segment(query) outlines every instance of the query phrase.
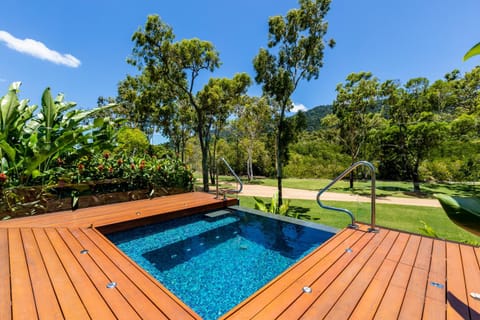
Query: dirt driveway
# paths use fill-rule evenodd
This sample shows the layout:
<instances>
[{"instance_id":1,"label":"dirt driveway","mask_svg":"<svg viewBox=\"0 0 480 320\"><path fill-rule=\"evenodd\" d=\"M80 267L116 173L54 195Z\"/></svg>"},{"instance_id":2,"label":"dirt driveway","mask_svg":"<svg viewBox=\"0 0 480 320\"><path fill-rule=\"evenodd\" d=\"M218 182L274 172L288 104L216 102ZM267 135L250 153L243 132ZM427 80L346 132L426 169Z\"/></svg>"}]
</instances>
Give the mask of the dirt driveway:
<instances>
[{"instance_id":1,"label":"dirt driveway","mask_svg":"<svg viewBox=\"0 0 480 320\"><path fill-rule=\"evenodd\" d=\"M387 197L376 197L376 203L402 205L422 206L429 207L442 207L437 199L421 199L409 198ZM278 189L276 187L253 185L247 185L245 184L240 195L266 197L272 197ZM339 193L325 192L322 196L322 200L342 201L353 202L370 202L370 197L343 193ZM287 199L293 199L316 200L317 192L315 191L304 190L288 188L283 188L283 197Z\"/></svg>"}]
</instances>

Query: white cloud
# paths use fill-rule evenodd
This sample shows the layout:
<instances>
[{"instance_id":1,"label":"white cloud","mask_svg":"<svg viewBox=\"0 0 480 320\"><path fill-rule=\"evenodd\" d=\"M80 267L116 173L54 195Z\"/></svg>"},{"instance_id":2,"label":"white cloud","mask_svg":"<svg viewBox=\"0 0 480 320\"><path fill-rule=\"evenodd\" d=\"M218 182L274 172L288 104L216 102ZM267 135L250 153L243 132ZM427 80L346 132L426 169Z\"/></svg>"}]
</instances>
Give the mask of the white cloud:
<instances>
[{"instance_id":1,"label":"white cloud","mask_svg":"<svg viewBox=\"0 0 480 320\"><path fill-rule=\"evenodd\" d=\"M300 111L305 112L308 110L303 104L299 104L293 103L293 106L291 110L292 113L296 113Z\"/></svg>"},{"instance_id":2,"label":"white cloud","mask_svg":"<svg viewBox=\"0 0 480 320\"><path fill-rule=\"evenodd\" d=\"M75 68L79 67L81 63L80 60L69 54L62 54L56 51L50 49L41 42L31 39L20 39L16 38L7 32L0 29L0 42L4 42L10 49L26 54L27 54L40 59L49 61L53 63Z\"/></svg>"}]
</instances>

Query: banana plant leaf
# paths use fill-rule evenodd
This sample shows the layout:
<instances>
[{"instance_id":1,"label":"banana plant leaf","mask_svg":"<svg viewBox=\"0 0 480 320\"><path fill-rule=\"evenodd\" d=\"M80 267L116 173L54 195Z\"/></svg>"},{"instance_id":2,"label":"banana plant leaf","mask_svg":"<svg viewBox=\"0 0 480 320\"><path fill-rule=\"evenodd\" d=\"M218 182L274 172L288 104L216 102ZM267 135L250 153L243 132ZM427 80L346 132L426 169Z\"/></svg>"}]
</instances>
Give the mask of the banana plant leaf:
<instances>
[{"instance_id":1,"label":"banana plant leaf","mask_svg":"<svg viewBox=\"0 0 480 320\"><path fill-rule=\"evenodd\" d=\"M465 61L474 56L480 54L480 42L479 42L470 49L465 55L463 59L463 61Z\"/></svg>"},{"instance_id":2,"label":"banana plant leaf","mask_svg":"<svg viewBox=\"0 0 480 320\"><path fill-rule=\"evenodd\" d=\"M438 199L450 220L465 230L476 235L480 236L480 197L458 197L441 194L435 194L434 196Z\"/></svg>"}]
</instances>

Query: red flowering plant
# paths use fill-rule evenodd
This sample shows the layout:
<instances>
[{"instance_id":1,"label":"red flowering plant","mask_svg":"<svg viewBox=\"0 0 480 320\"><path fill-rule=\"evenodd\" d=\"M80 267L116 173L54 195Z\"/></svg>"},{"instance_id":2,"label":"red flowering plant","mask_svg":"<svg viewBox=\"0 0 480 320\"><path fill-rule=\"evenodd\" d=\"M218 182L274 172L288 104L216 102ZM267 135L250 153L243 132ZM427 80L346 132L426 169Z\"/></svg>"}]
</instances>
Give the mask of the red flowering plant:
<instances>
[{"instance_id":1,"label":"red flowering plant","mask_svg":"<svg viewBox=\"0 0 480 320\"><path fill-rule=\"evenodd\" d=\"M150 190L159 190L163 187L168 188L181 188L187 190L192 190L193 186L193 173L179 160L166 155L159 159L159 158L146 154L130 156L120 153L103 152L89 157L84 157L77 160L71 167L70 182L78 184L88 184L90 187L90 192L99 193L145 189Z\"/></svg>"},{"instance_id":2,"label":"red flowering plant","mask_svg":"<svg viewBox=\"0 0 480 320\"><path fill-rule=\"evenodd\" d=\"M2 172L1 174L0 172L0 188L1 188L6 184L8 180L8 176L6 174Z\"/></svg>"}]
</instances>

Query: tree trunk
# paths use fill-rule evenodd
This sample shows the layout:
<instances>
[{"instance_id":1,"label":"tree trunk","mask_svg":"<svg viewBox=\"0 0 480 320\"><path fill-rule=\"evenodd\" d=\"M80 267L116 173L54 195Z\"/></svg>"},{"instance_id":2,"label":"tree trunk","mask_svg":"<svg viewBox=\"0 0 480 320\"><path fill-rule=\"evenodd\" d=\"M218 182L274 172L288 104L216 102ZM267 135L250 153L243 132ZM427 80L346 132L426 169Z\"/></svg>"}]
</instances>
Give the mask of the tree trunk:
<instances>
[{"instance_id":1,"label":"tree trunk","mask_svg":"<svg viewBox=\"0 0 480 320\"><path fill-rule=\"evenodd\" d=\"M210 163L209 172L210 170L210 181L212 185L215 185L216 183L216 172L217 168L216 157L216 139L214 142L213 151L213 155L211 154L209 155Z\"/></svg>"},{"instance_id":2,"label":"tree trunk","mask_svg":"<svg viewBox=\"0 0 480 320\"><path fill-rule=\"evenodd\" d=\"M414 193L419 193L421 192L419 174L418 169L419 171L419 164L417 160L412 171L412 175L413 189Z\"/></svg>"},{"instance_id":3,"label":"tree trunk","mask_svg":"<svg viewBox=\"0 0 480 320\"><path fill-rule=\"evenodd\" d=\"M208 158L209 148L208 137L204 136L204 132L202 130L202 121L199 120L199 122L197 126L198 136L200 144L202 156L202 169L203 191L205 192L209 192L209 162L208 164L209 156ZM200 115L199 118L200 120Z\"/></svg>"},{"instance_id":4,"label":"tree trunk","mask_svg":"<svg viewBox=\"0 0 480 320\"><path fill-rule=\"evenodd\" d=\"M352 172L354 171L350 172L349 177L349 185L350 189L353 189L354 187L354 172ZM355 162L355 156L351 155L351 164L352 166Z\"/></svg>"},{"instance_id":5,"label":"tree trunk","mask_svg":"<svg viewBox=\"0 0 480 320\"><path fill-rule=\"evenodd\" d=\"M283 111L282 114L280 118L279 123L277 135L277 140L276 142L277 146L276 155L277 177L278 199L278 203L277 208L280 208L283 202L282 195L283 197L282 190L282 175L283 171L282 150L282 143L281 138L283 131Z\"/></svg>"},{"instance_id":6,"label":"tree trunk","mask_svg":"<svg viewBox=\"0 0 480 320\"><path fill-rule=\"evenodd\" d=\"M203 191L205 192L209 192L209 178L208 173L209 175L208 155L208 149L204 147L201 148L202 156L202 169L203 187Z\"/></svg>"},{"instance_id":7,"label":"tree trunk","mask_svg":"<svg viewBox=\"0 0 480 320\"><path fill-rule=\"evenodd\" d=\"M253 180L253 162L252 151L253 150L249 149L247 151L248 156L247 161L247 172L248 180L251 181Z\"/></svg>"}]
</instances>

